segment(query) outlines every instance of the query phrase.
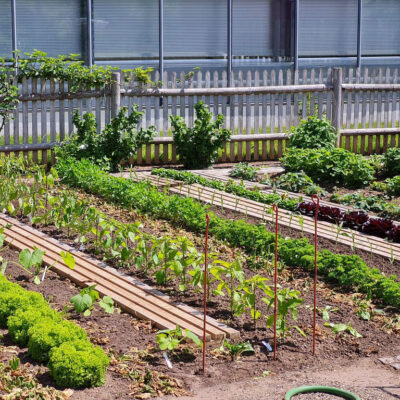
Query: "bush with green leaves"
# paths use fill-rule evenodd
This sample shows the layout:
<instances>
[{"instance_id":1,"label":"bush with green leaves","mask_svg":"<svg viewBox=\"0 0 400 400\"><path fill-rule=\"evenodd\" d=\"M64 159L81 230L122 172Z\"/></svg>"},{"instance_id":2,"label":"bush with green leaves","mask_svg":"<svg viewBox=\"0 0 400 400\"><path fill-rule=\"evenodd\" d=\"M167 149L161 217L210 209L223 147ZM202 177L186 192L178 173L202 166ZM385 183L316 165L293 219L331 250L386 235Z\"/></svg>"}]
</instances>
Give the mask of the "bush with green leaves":
<instances>
[{"instance_id":1,"label":"bush with green leaves","mask_svg":"<svg viewBox=\"0 0 400 400\"><path fill-rule=\"evenodd\" d=\"M246 162L242 162L244 163L239 163L234 165L233 169L230 170L229 175L229 176L233 178L237 178L249 181L256 182L257 182L258 175L257 170L258 172L258 168L255 167L250 165Z\"/></svg>"},{"instance_id":2,"label":"bush with green leaves","mask_svg":"<svg viewBox=\"0 0 400 400\"><path fill-rule=\"evenodd\" d=\"M11 338L14 342L21 346L25 346L28 342L29 339L28 330L35 325L44 319L48 320L50 319L55 322L61 322L62 319L59 313L52 309L46 304L40 306L30 307L25 310L21 309L17 310L14 314L9 317L7 323L8 331Z\"/></svg>"},{"instance_id":3,"label":"bush with green leaves","mask_svg":"<svg viewBox=\"0 0 400 400\"><path fill-rule=\"evenodd\" d=\"M291 192L300 193L304 193L310 195L317 194L322 195L326 193L323 189L314 183L310 177L303 172L288 172L278 177L274 182L274 186L280 189L286 190Z\"/></svg>"},{"instance_id":4,"label":"bush with green leaves","mask_svg":"<svg viewBox=\"0 0 400 400\"><path fill-rule=\"evenodd\" d=\"M397 175L400 175L400 148L389 148L383 156L384 171L385 175L389 177L393 177Z\"/></svg>"},{"instance_id":5,"label":"bush with green leaves","mask_svg":"<svg viewBox=\"0 0 400 400\"><path fill-rule=\"evenodd\" d=\"M290 148L281 160L283 167L290 172L303 172L309 176L313 181L342 185L351 188L358 188L363 187L371 183L374 178L374 169L367 160L362 156L340 148L330 149L304 149Z\"/></svg>"},{"instance_id":6,"label":"bush with green leaves","mask_svg":"<svg viewBox=\"0 0 400 400\"><path fill-rule=\"evenodd\" d=\"M386 193L390 196L400 196L400 175L390 178L386 179L385 184L386 185L385 189Z\"/></svg>"},{"instance_id":7,"label":"bush with green leaves","mask_svg":"<svg viewBox=\"0 0 400 400\"><path fill-rule=\"evenodd\" d=\"M106 367L108 366L109 360L102 349L85 340L75 340L62 343L59 347L52 348L49 355L49 361L48 366L51 374L58 386L71 388L78 388L100 386L104 384L105 380Z\"/></svg>"},{"instance_id":8,"label":"bush with green leaves","mask_svg":"<svg viewBox=\"0 0 400 400\"><path fill-rule=\"evenodd\" d=\"M57 157L61 158L72 156L78 159L89 158L101 165L108 164L111 171L117 171L119 166L122 161L128 161L130 157L133 157L141 146L150 142L156 132L154 127L137 129L138 124L143 116L143 112L137 111L137 105L133 105L130 114L127 107L122 107L116 117L114 117L101 133L97 134L97 125L94 115L90 113L86 113L81 117L76 109L74 113L73 118L73 122L78 132L67 142L62 143L56 150Z\"/></svg>"},{"instance_id":9,"label":"bush with green leaves","mask_svg":"<svg viewBox=\"0 0 400 400\"><path fill-rule=\"evenodd\" d=\"M29 338L28 345L28 353L33 359L44 362L48 361L49 352L52 348L60 346L62 343L75 340L87 340L87 336L86 331L75 324L69 321L62 320L61 322L57 322L49 318L42 320L33 326L28 331Z\"/></svg>"},{"instance_id":10,"label":"bush with green leaves","mask_svg":"<svg viewBox=\"0 0 400 400\"><path fill-rule=\"evenodd\" d=\"M309 116L306 120L302 120L300 124L295 128L293 130L289 140L288 146L298 148L307 149L330 148L334 148L337 140L337 132L330 122L325 118L319 118L315 116Z\"/></svg>"},{"instance_id":11,"label":"bush with green leaves","mask_svg":"<svg viewBox=\"0 0 400 400\"><path fill-rule=\"evenodd\" d=\"M213 121L213 115L203 103L202 101L195 105L196 118L192 128L188 127L184 119L179 116L169 116L173 131L173 138L180 161L188 169L205 168L210 167L218 154L219 150L225 142L230 140L231 134L229 130L223 128L223 123L224 117L219 114Z\"/></svg>"}]
</instances>

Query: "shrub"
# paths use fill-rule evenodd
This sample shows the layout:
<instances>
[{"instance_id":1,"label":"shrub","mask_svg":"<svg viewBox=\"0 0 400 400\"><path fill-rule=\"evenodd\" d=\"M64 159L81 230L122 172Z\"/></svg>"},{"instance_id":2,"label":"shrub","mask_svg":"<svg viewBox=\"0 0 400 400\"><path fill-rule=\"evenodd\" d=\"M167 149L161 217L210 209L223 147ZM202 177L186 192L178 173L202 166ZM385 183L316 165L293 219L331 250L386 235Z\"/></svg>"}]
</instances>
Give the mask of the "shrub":
<instances>
[{"instance_id":1,"label":"shrub","mask_svg":"<svg viewBox=\"0 0 400 400\"><path fill-rule=\"evenodd\" d=\"M218 154L218 151L226 141L230 139L231 135L230 131L222 128L224 117L218 114L214 122L212 119L213 115L203 103L200 102L195 105L196 118L193 128L189 128L181 117L171 115L170 119L173 130L173 137L179 159L187 169L206 168L210 166Z\"/></svg>"},{"instance_id":2,"label":"shrub","mask_svg":"<svg viewBox=\"0 0 400 400\"><path fill-rule=\"evenodd\" d=\"M28 331L31 327L40 322L44 319L50 319L55 322L61 322L62 320L61 316L56 311L52 309L47 305L35 307L29 307L25 310L21 309L16 311L15 314L9 317L7 323L8 331L10 336L13 341L19 345L24 346L28 343L29 336L28 335Z\"/></svg>"},{"instance_id":3,"label":"shrub","mask_svg":"<svg viewBox=\"0 0 400 400\"><path fill-rule=\"evenodd\" d=\"M245 162L236 164L235 165L231 171L229 172L229 176L233 178L237 178L245 180L250 181L256 182L258 177L257 170L258 172L258 168L252 166Z\"/></svg>"},{"instance_id":4,"label":"shrub","mask_svg":"<svg viewBox=\"0 0 400 400\"><path fill-rule=\"evenodd\" d=\"M15 284L5 285L5 289L0 294L0 327L6 328L8 317L15 313L17 309L24 310L33 305L38 306L46 304L44 298L40 293L24 291L21 287Z\"/></svg>"},{"instance_id":5,"label":"shrub","mask_svg":"<svg viewBox=\"0 0 400 400\"><path fill-rule=\"evenodd\" d=\"M289 172L282 175L276 179L274 183L277 188L297 193L301 192L308 195L317 194L324 194L325 192L322 188L315 184L310 177L303 172Z\"/></svg>"},{"instance_id":6,"label":"shrub","mask_svg":"<svg viewBox=\"0 0 400 400\"><path fill-rule=\"evenodd\" d=\"M105 380L106 367L110 363L108 358L102 349L86 341L70 341L62 344L58 347L53 348L50 352L49 362L48 366L50 370L51 375L54 379L57 385L62 387L75 388L98 386L104 384Z\"/></svg>"},{"instance_id":7,"label":"shrub","mask_svg":"<svg viewBox=\"0 0 400 400\"><path fill-rule=\"evenodd\" d=\"M36 361L46 362L48 359L50 350L55 347L59 346L65 342L82 339L87 341L87 336L86 331L73 323L68 321L55 322L54 320L47 318L31 327L28 331L29 340L28 345L28 352Z\"/></svg>"},{"instance_id":8,"label":"shrub","mask_svg":"<svg viewBox=\"0 0 400 400\"><path fill-rule=\"evenodd\" d=\"M119 165L121 161L127 160L137 152L138 148L150 141L156 132L154 127L138 130L137 126L142 117L143 113L138 111L135 104L128 115L128 107L121 107L118 115L114 118L110 122L101 133L97 134L97 126L94 115L86 112L81 118L77 110L73 116L73 122L77 130L76 135L73 135L70 141L64 143L56 149L57 157L62 158L72 156L78 159L89 158L101 165L108 164L110 169L114 171L118 170Z\"/></svg>"},{"instance_id":9,"label":"shrub","mask_svg":"<svg viewBox=\"0 0 400 400\"><path fill-rule=\"evenodd\" d=\"M400 175L399 175L392 178L390 178L385 181L386 187L385 186L386 193L390 196L400 196Z\"/></svg>"},{"instance_id":10,"label":"shrub","mask_svg":"<svg viewBox=\"0 0 400 400\"><path fill-rule=\"evenodd\" d=\"M306 120L302 120L300 124L294 130L292 135L289 140L288 146L305 149L334 148L337 138L336 130L326 118L319 119L318 117L313 116L309 116Z\"/></svg>"},{"instance_id":11,"label":"shrub","mask_svg":"<svg viewBox=\"0 0 400 400\"><path fill-rule=\"evenodd\" d=\"M391 148L387 150L387 151L383 156L383 157L384 168L386 176L393 177L397 175L400 175L400 148Z\"/></svg>"},{"instance_id":12,"label":"shrub","mask_svg":"<svg viewBox=\"0 0 400 400\"><path fill-rule=\"evenodd\" d=\"M354 154L346 150L338 148L329 150L325 149L300 149L290 148L281 161L286 170L290 172L303 172L316 182L339 184L352 188L358 188L368 185L374 178L374 170L367 160L360 155Z\"/></svg>"}]
</instances>

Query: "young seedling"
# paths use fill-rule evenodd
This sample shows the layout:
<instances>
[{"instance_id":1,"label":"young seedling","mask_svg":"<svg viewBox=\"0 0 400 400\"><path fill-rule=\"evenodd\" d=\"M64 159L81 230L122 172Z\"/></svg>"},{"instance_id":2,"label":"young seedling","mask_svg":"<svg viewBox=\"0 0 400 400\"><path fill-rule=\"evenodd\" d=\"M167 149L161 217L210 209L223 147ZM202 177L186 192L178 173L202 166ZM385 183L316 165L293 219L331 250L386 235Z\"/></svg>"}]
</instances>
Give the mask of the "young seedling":
<instances>
[{"instance_id":1,"label":"young seedling","mask_svg":"<svg viewBox=\"0 0 400 400\"><path fill-rule=\"evenodd\" d=\"M335 251L337 248L338 240L340 233L342 230L343 226L343 222L339 223L341 224L336 225L336 230L335 247Z\"/></svg>"},{"instance_id":2,"label":"young seedling","mask_svg":"<svg viewBox=\"0 0 400 400\"><path fill-rule=\"evenodd\" d=\"M326 322L328 323L325 323L325 326L330 327L333 333L338 334L347 332L353 336L357 338L361 338L363 336L362 335L358 333L356 329L353 328L351 322L347 324L341 323L336 324L330 323Z\"/></svg>"},{"instance_id":3,"label":"young seedling","mask_svg":"<svg viewBox=\"0 0 400 400\"><path fill-rule=\"evenodd\" d=\"M228 353L232 360L237 360L242 354L249 353L254 354L255 352L250 342L229 343L225 338L222 345L219 350L222 353Z\"/></svg>"},{"instance_id":4,"label":"young seedling","mask_svg":"<svg viewBox=\"0 0 400 400\"><path fill-rule=\"evenodd\" d=\"M202 342L199 337L187 329L183 331L178 324L175 329L166 330L162 330L157 332L156 341L158 344L161 351L167 350L169 351L173 351L187 338L191 340L195 344L200 347L202 347Z\"/></svg>"},{"instance_id":5,"label":"young seedling","mask_svg":"<svg viewBox=\"0 0 400 400\"><path fill-rule=\"evenodd\" d=\"M303 236L304 226L304 220L303 216L299 215L297 216L299 224L301 228L301 233Z\"/></svg>"}]
</instances>

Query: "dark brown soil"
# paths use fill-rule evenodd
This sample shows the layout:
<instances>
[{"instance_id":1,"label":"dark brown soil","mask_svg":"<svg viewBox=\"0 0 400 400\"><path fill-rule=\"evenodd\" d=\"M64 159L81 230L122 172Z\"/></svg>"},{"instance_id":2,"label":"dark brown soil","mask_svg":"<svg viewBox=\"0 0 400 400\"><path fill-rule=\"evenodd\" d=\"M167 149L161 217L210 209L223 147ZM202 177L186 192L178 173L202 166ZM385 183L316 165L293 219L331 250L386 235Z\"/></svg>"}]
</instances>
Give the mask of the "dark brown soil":
<instances>
[{"instance_id":1,"label":"dark brown soil","mask_svg":"<svg viewBox=\"0 0 400 400\"><path fill-rule=\"evenodd\" d=\"M400 339L397 334L386 332L382 329L387 320L377 315L369 322L359 319L354 312L354 306L351 296L336 293L322 283L318 287L319 304L322 308L329 305L340 309L331 313L331 321L335 323L352 321L354 327L364 338L358 339L348 335L333 335L319 315L317 333L317 356L311 357L311 339L312 311L305 307L300 308L298 326L308 334L305 339L293 329L292 335L278 345L278 359L276 362L260 342L264 340L272 344L272 330L266 330L264 321L259 321L257 331L253 330L249 317L242 316L233 320L227 311L228 303L225 298L214 298L209 305L208 314L225 322L240 330L242 341L250 341L256 351L254 355L242 357L240 362L234 362L218 354L215 350L221 343L209 343L207 355L207 376L200 376L201 359L199 350L193 348L189 355L182 350L170 356L174 367L171 371L166 366L161 354L153 350L155 343L155 331L149 323L138 320L124 313L108 315L96 308L90 317L83 317L70 310L70 316L88 331L93 341L106 349L119 353L128 353L132 347L142 350L148 349L151 355L150 368L183 380L189 390L194 377L202 380L204 385L208 386L225 382L235 382L261 375L266 370L276 373L306 369L318 365L325 368L335 363L338 358L352 359L390 355L391 349L400 348ZM49 271L44 282L39 287L29 281L29 275L14 265L10 265L7 270L7 276L30 290L41 291L55 309L60 310L67 306L71 297L76 294L79 289L69 281ZM103 399L129 399L130 382L116 373L114 368L110 368L105 387L75 391L73 398L78 399L98 398ZM301 297L305 300L304 304L312 304L311 282L307 274L300 270L294 270L282 278L282 284L301 291ZM201 308L201 295L193 293L183 296L170 291L170 295L194 307ZM5 259L17 261L17 254L10 249L2 253ZM45 384L52 384L45 368L42 368L41 380ZM25 362L32 362L26 354L26 349L20 349L18 356ZM11 344L6 334L4 340L7 345Z\"/></svg>"},{"instance_id":2,"label":"dark brown soil","mask_svg":"<svg viewBox=\"0 0 400 400\"><path fill-rule=\"evenodd\" d=\"M200 350L189 346L181 349L170 356L174 369L168 369L161 353L156 351L155 331L148 322L140 321L124 313L109 315L96 308L90 317L77 316L70 308L70 316L88 331L93 341L107 350L117 353L135 353L135 348L149 351L149 368L183 380L187 389L191 389L194 382L199 386L211 386L223 383L238 382L260 376L267 370L275 374L312 368L329 368L344 359L353 360L368 357L375 359L382 356L391 356L395 350L400 348L399 328L390 324L390 318L397 315L387 310L386 317L376 314L371 321L365 321L356 316L356 300L363 297L343 292L340 288L320 282L318 286L318 303L320 308L330 306L339 310L330 313L331 323L350 323L364 337L357 339L348 334L334 335L319 314L317 320L317 353L315 357L311 356L312 312L312 283L309 273L299 269L292 269L281 272L280 282L283 287L299 290L304 301L299 311L298 321L289 320L289 325L297 325L308 335L304 338L293 328L290 336L278 343L278 360L274 361L272 356L261 343L262 339L272 345L272 331L265 326L265 320L261 316L255 331L251 320L246 314L233 319L229 311L229 300L225 297L213 297L208 306L208 314L240 330L242 341L250 341L256 351L254 355L244 356L238 361L233 361L216 351L221 343L208 344L206 377L200 374L201 362ZM49 271L45 280L39 287L29 282L29 275L17 267L10 265L6 272L11 278L29 289L42 292L55 309L61 310L69 303L69 299L80 290L69 281ZM106 204L96 197L80 194L111 217L126 222L141 221L144 231L158 235L187 235L201 250L204 239L166 222L149 219L136 213ZM121 376L114 364L109 368L106 385L100 388L75 391L73 399L129 399L133 382ZM178 292L172 287L157 287L176 299L200 310L202 306L201 295L191 290L184 294ZM359 252L367 263L391 274L399 267L398 263L391 264L383 258ZM232 259L240 253L211 239L211 248L218 251L221 258ZM74 246L73 238L66 238L65 232L50 227L42 230L51 236ZM327 248L337 252L352 254L350 249L341 245L336 246L329 240L319 239L320 248ZM215 213L225 218L243 218L243 215L214 208ZM281 236L302 237L300 232L280 228ZM2 253L4 259L17 260L17 254L10 249ZM52 384L45 367L41 376L42 382ZM31 362L26 353L26 349L19 349L19 356L25 361ZM258 306L265 314L265 305L259 300ZM151 277L147 277L145 282L156 285ZM256 271L269 277L270 271ZM257 219L247 218L248 222L259 223ZM246 277L255 273L245 269ZM137 275L136 271L126 270L130 274ZM5 344L11 344L5 334ZM311 241L312 235L303 235Z\"/></svg>"}]
</instances>

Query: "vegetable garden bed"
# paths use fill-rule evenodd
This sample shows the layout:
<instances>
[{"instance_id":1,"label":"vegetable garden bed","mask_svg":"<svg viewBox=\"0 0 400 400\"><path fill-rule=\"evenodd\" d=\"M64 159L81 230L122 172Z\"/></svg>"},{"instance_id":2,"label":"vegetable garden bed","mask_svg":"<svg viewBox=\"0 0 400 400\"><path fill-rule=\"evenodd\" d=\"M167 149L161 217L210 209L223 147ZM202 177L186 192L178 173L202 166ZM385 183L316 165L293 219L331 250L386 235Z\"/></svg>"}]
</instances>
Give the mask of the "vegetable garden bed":
<instances>
[{"instance_id":1,"label":"vegetable garden bed","mask_svg":"<svg viewBox=\"0 0 400 400\"><path fill-rule=\"evenodd\" d=\"M278 360L274 361L262 341L272 344L272 332L266 325L265 317L271 317L262 298L263 290L257 289L256 309L262 313L255 329L253 317L247 312L236 316L227 291L224 297L218 292L226 291L226 286L219 288L219 278L212 283L213 294L208 305L208 315L238 330L241 336L240 343L250 343L256 353L252 355L242 355L239 361L232 361L229 351L233 354L238 350L234 342L225 343L223 351L219 340L209 343L207 353L207 376L198 375L201 364L200 349L189 343L183 343L169 354L174 368L169 371L156 343L154 330L147 330L147 324L136 322L140 330L132 335L129 329L119 328L118 318L130 318L125 314L105 315L96 307L90 316L85 317L70 310L71 318L79 320L90 332L91 322L95 321L101 334L109 337L102 344L103 348L129 353L126 347L118 347L118 340L122 340L126 346L138 347L141 351L132 350L128 356L128 362L111 359L106 386L115 397L128 398L124 391L127 386L119 383L118 373L128 377L126 382L137 398L157 394L157 388L145 385L151 373L153 383L167 380L164 389L183 394L182 388L170 378L160 378L160 374L168 374L183 380L188 390L195 385L212 385L223 382L229 382L314 367L330 368L343 360L364 357L390 356L390 350L400 346L400 340L395 332L399 329L395 307L386 307L378 300L374 305L363 295L353 293L352 285L321 282L318 286L319 299L316 359L306 349L311 347L312 301L311 278L309 272L293 262L290 266L280 266L280 288L297 301L294 317L287 316L278 347ZM170 279L159 281L156 268L146 275L138 262L123 262L122 253L112 255L107 238L114 242L128 225L138 235L142 235L134 225L139 219L144 226L139 229L148 235L148 241L155 236L159 238L177 234L177 228L186 227L187 231L181 231L180 236L197 237L194 241L197 252L201 251L203 235L195 225L203 220L192 216L192 226L168 217L172 224L162 223L151 217L162 218L155 210L164 212L175 203L174 218L183 218L190 208L182 208L181 201L199 211L204 209L190 199L159 192L147 184L137 183L137 189L141 192L144 203L134 196L125 197L150 216L145 218L111 205L106 199L69 191L61 186L52 184L47 193L44 185L47 180L33 174L32 179L20 177L27 185L15 185L23 199L21 204L14 198L8 211L23 222L36 227L64 243L79 248L93 256L138 278L169 295L174 300L183 302L200 311L202 296L198 286L192 283L182 292L180 277L169 271ZM220 261L210 258L211 267L227 272L226 268L236 267L235 260L242 259L244 264L237 270L239 279L234 285L246 282L250 284L253 278L261 276L269 286L271 278L271 261L259 254L252 254L250 245L268 238L267 231L252 225L255 221L248 216L247 222L229 221L232 217L238 218L234 211L228 212L214 205L215 216L211 217L221 225L231 223L232 227L252 229L260 238L248 237L249 245L237 242L244 249L238 250L233 243L222 243L212 238L212 247ZM57 298L61 292L57 285L66 283L50 271L42 285L23 284L40 291L47 287L46 297L51 295ZM105 173L100 179L90 180L87 184L97 184L102 191L110 183L132 189L131 183L111 178ZM101 395L103 388L75 392L72 398L84 399ZM28 275L23 276L18 268L10 265L5 272L21 282L28 281ZM154 203L154 212L150 212L149 199L168 200L170 204ZM70 300L68 294L57 306L60 310ZM17 257L7 251L1 255L8 259ZM115 202L126 201L119 191ZM98 207L100 213L91 215L92 207ZM94 221L94 226L85 227L83 222ZM119 329L123 332L122 339L115 339ZM168 240L169 245L177 246L171 236ZM85 167L82 171L89 174L91 169ZM113 324L101 323L108 318ZM307 335L302 336L294 326ZM339 245L336 250L340 252L344 249ZM214 221L212 234L216 233ZM290 243L282 240L279 245ZM285 236L289 231L281 230ZM112 193L117 194L115 185ZM210 276L217 278L214 271ZM48 208L44 207L46 197ZM356 257L352 260L361 263ZM70 180L74 173L71 169Z\"/></svg>"}]
</instances>

